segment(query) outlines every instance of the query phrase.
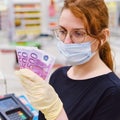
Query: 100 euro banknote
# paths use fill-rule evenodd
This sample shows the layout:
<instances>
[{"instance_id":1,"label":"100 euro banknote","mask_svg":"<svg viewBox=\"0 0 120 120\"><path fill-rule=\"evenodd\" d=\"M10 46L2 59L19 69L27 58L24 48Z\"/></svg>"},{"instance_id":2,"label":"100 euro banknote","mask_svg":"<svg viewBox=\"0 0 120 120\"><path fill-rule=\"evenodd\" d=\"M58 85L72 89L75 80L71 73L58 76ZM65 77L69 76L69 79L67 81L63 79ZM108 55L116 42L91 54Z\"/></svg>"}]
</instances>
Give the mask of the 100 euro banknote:
<instances>
[{"instance_id":1,"label":"100 euro banknote","mask_svg":"<svg viewBox=\"0 0 120 120\"><path fill-rule=\"evenodd\" d=\"M55 61L55 58L51 55L42 50L38 49L34 47L28 47L18 46L20 47L16 47L16 50L18 61L20 68L26 68L31 70L37 74L44 79L46 79L48 77L53 66Z\"/></svg>"}]
</instances>

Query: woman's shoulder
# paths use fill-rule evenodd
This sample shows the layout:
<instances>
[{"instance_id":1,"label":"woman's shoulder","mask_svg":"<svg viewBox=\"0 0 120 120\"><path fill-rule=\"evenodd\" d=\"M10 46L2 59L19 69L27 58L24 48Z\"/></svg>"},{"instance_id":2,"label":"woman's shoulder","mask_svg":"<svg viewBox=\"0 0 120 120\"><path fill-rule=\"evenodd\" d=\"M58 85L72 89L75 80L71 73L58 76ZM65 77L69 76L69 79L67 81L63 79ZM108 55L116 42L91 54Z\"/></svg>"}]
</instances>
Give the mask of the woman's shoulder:
<instances>
[{"instance_id":1,"label":"woman's shoulder","mask_svg":"<svg viewBox=\"0 0 120 120\"><path fill-rule=\"evenodd\" d=\"M110 73L105 74L92 78L93 79L100 84L101 83L105 85L116 86L120 86L120 78L113 72L108 72Z\"/></svg>"},{"instance_id":2,"label":"woman's shoulder","mask_svg":"<svg viewBox=\"0 0 120 120\"><path fill-rule=\"evenodd\" d=\"M109 72L111 73L104 74L93 78L91 78L87 81L84 83L89 84L93 87L91 87L91 92L93 89L93 93L96 92L100 93L98 94L110 93L114 91L119 92L120 92L120 80L118 76L113 72Z\"/></svg>"},{"instance_id":3,"label":"woman's shoulder","mask_svg":"<svg viewBox=\"0 0 120 120\"><path fill-rule=\"evenodd\" d=\"M101 89L102 88L104 92L108 94L109 92L109 94L113 94L114 92L114 94L119 93L120 95L120 78L113 72L111 72L107 74L101 76L99 80L96 82L98 85L98 86L96 85L98 88L99 85Z\"/></svg>"},{"instance_id":4,"label":"woman's shoulder","mask_svg":"<svg viewBox=\"0 0 120 120\"><path fill-rule=\"evenodd\" d=\"M114 72L110 72L112 73L107 74L106 79L108 79L108 83L109 83L113 86L115 87L116 86L120 87L120 79Z\"/></svg>"},{"instance_id":5,"label":"woman's shoulder","mask_svg":"<svg viewBox=\"0 0 120 120\"><path fill-rule=\"evenodd\" d=\"M110 88L109 86L108 92L109 90L109 93L114 94L119 94L120 97L120 79L115 73L111 72L108 76L109 80L111 83L112 84Z\"/></svg>"}]
</instances>

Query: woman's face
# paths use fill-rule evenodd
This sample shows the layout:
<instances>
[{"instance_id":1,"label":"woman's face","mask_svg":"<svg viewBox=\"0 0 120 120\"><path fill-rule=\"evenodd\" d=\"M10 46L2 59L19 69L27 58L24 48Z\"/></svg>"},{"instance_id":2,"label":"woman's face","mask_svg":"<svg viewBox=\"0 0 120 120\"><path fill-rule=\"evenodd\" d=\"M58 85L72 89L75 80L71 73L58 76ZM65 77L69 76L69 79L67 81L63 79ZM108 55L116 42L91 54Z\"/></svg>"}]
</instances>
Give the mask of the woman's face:
<instances>
[{"instance_id":1,"label":"woman's face","mask_svg":"<svg viewBox=\"0 0 120 120\"><path fill-rule=\"evenodd\" d=\"M61 14L59 21L59 26L62 30L61 29L62 33L60 34L63 34L63 31L66 31L66 36L64 40L62 41L67 44L70 43L79 43L84 42L91 41L91 42L95 40L95 38L93 38L88 35L87 34L85 29L84 24L81 19L78 18L74 16L74 14L68 9L64 9ZM77 36L77 37L79 36L75 34L79 34L80 33L79 30L81 31L82 29L82 32L86 33L80 41L80 38L77 42L76 37L72 36L71 33L72 33ZM94 44L93 43L92 48L94 52L94 49L96 49L96 45ZM75 31L73 30L78 30L78 32L76 33L70 31ZM73 37L70 37L71 36Z\"/></svg>"},{"instance_id":2,"label":"woman's face","mask_svg":"<svg viewBox=\"0 0 120 120\"><path fill-rule=\"evenodd\" d=\"M85 32L86 32L84 26L83 22L78 18L75 17L72 12L68 9L64 9L61 14L59 21L59 26L63 28L68 34L69 33L75 29L83 29L84 31ZM64 42L65 43L69 43L73 42L73 40L72 42L69 36L71 35L67 34L66 38Z\"/></svg>"}]
</instances>

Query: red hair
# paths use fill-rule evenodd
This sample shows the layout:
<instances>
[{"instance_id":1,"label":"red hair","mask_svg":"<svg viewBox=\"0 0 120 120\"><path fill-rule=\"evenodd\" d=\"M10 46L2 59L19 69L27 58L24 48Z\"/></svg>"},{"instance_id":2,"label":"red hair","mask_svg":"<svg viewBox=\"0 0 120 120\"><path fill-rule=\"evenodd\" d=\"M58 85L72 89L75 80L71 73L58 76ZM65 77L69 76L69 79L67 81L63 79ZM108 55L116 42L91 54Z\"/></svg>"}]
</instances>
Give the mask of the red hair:
<instances>
[{"instance_id":1,"label":"red hair","mask_svg":"<svg viewBox=\"0 0 120 120\"><path fill-rule=\"evenodd\" d=\"M98 41L99 39L99 53L100 57L107 66L112 70L113 70L113 62L112 58L111 49L109 43L106 41L102 46L101 43L101 39L107 39L106 36L103 31L106 28L108 28L109 20L108 10L106 5L104 1L105 0L65 0L64 5L62 10L65 9L70 9L73 14L78 18L80 18L83 22L88 35L97 39Z\"/></svg>"}]
</instances>

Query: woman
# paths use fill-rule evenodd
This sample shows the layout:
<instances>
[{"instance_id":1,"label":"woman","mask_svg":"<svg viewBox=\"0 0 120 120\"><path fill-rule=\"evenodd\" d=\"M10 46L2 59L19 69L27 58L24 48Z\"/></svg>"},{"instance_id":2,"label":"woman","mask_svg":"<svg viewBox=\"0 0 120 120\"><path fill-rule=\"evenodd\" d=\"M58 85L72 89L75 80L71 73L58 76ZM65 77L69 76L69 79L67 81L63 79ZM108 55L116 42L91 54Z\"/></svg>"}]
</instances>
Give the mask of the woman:
<instances>
[{"instance_id":1,"label":"woman","mask_svg":"<svg viewBox=\"0 0 120 120\"><path fill-rule=\"evenodd\" d=\"M120 79L114 74L113 69L113 63L111 54L111 50L108 41L109 37L108 20L109 22L108 14L108 10L103 0L65 0L63 8L60 17L58 26L55 30L56 37L59 39L57 46L61 53L67 58L67 62L71 65L60 68L53 73L50 79L50 85L48 84L30 70L24 69L17 72L18 75L21 79L22 83L26 90L27 94L33 105L36 108L41 111L39 117L40 120L45 120L45 118L48 120L68 120L66 119L73 120L120 120Z\"/></svg>"}]
</instances>

